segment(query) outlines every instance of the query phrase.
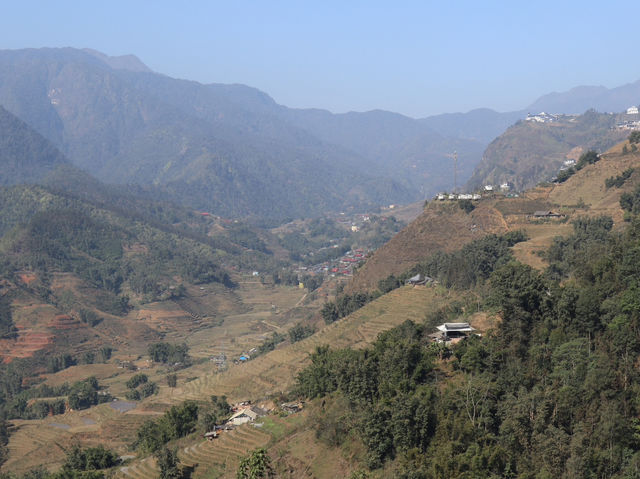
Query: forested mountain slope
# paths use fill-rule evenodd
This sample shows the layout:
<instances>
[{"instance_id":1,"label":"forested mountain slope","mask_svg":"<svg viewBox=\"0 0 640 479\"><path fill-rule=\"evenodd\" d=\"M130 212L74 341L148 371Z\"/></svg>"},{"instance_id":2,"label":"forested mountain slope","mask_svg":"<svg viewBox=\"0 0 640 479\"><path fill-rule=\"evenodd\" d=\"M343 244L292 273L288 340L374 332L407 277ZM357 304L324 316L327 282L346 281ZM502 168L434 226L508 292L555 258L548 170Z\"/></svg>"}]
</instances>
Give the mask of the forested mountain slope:
<instances>
[{"instance_id":1,"label":"forested mountain slope","mask_svg":"<svg viewBox=\"0 0 640 479\"><path fill-rule=\"evenodd\" d=\"M358 154L322 142L296 127L284 123L275 116L247 110L237 96L252 104L256 96L251 88L229 86L218 88L168 78L150 72L115 69L95 55L72 49L38 49L0 52L0 103L29 124L59 147L74 163L103 180L157 187L174 199L201 209L210 209L225 215L259 214L268 217L302 216L330 209L406 201L413 197L404 186L360 171L352 158Z\"/></svg>"},{"instance_id":2,"label":"forested mountain slope","mask_svg":"<svg viewBox=\"0 0 640 479\"><path fill-rule=\"evenodd\" d=\"M63 154L48 141L0 105L0 185L4 186L25 183L32 183L42 181L58 167L71 166Z\"/></svg>"},{"instance_id":3,"label":"forested mountain slope","mask_svg":"<svg viewBox=\"0 0 640 479\"><path fill-rule=\"evenodd\" d=\"M298 391L307 398L317 398L323 409L315 421L318 441L354 450L354 443L362 444L366 451L358 456L363 471L369 468L373 477L449 478L484 477L596 477L619 478L633 477L640 461L640 445L634 432L639 412L634 400L640 377L633 365L640 357L637 256L640 246L640 160L637 136L582 169L553 190L531 192L524 198L493 203L506 217L528 216L532 229L550 225L563 232L537 251L547 262L540 270L520 263L498 246L499 238L476 241L454 254L435 254L413 269L432 276L452 291L468 294L466 302L457 302L457 320L474 322L484 315L494 316L496 323L483 333L451 346L431 342L429 333L437 323L452 321L451 309L406 323L379 336L373 346L359 351L329 347L315 351L306 370L298 376ZM565 201L591 188L595 194L579 205L551 204L568 218L535 218L520 211L543 201ZM606 213L613 213L621 221L617 224ZM339 428L333 419L341 417Z\"/></svg>"}]
</instances>

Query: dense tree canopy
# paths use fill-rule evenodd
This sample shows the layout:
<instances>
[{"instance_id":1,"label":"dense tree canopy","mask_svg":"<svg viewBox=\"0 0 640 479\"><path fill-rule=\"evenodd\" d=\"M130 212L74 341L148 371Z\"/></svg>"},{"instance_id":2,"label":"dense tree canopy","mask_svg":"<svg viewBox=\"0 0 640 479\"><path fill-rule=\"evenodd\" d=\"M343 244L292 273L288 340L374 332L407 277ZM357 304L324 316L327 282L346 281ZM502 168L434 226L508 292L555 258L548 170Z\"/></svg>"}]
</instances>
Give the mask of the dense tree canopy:
<instances>
[{"instance_id":1,"label":"dense tree canopy","mask_svg":"<svg viewBox=\"0 0 640 479\"><path fill-rule=\"evenodd\" d=\"M407 323L380 336L370 348L358 351L318 348L311 358L311 365L298 376L298 393L307 397L324 397L325 411L312 419L318 438L332 445L340 444L353 431L366 446L368 467L377 468L393 458L393 477L414 478L470 478L474 477L555 478L635 478L640 464L640 443L637 433L640 385L640 265L640 220L633 219L624 233L613 232L611 218L593 218L574 221L574 235L555 241L548 254L551 266L543 273L513 261L498 262L474 281L485 285L477 292L487 290L484 307L502 318L495 329L482 337L473 337L454 348L451 360L442 364L438 345L429 345L423 326ZM437 379L452 369L454 374L444 385Z\"/></svg>"}]
</instances>

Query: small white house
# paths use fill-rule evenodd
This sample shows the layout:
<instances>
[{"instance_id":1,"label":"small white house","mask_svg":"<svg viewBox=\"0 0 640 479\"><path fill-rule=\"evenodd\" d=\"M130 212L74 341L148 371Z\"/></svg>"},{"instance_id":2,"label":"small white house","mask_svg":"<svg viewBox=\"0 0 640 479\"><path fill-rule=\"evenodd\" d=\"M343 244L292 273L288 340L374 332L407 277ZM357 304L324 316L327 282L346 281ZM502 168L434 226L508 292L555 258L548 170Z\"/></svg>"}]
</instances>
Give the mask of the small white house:
<instances>
[{"instance_id":1,"label":"small white house","mask_svg":"<svg viewBox=\"0 0 640 479\"><path fill-rule=\"evenodd\" d=\"M493 185L485 185L484 188L485 191L493 191Z\"/></svg>"},{"instance_id":2,"label":"small white house","mask_svg":"<svg viewBox=\"0 0 640 479\"><path fill-rule=\"evenodd\" d=\"M437 326L438 332L430 335L433 341L443 343L455 343L464 339L471 333L476 330L468 323L461 323L447 323Z\"/></svg>"},{"instance_id":3,"label":"small white house","mask_svg":"<svg viewBox=\"0 0 640 479\"><path fill-rule=\"evenodd\" d=\"M231 416L227 422L232 424L236 426L249 422L253 422L259 417L266 415L266 411L254 406L251 406L237 411L234 415Z\"/></svg>"},{"instance_id":4,"label":"small white house","mask_svg":"<svg viewBox=\"0 0 640 479\"><path fill-rule=\"evenodd\" d=\"M627 109L626 112L629 115L635 115L639 114L639 110L637 106L632 106Z\"/></svg>"}]
</instances>

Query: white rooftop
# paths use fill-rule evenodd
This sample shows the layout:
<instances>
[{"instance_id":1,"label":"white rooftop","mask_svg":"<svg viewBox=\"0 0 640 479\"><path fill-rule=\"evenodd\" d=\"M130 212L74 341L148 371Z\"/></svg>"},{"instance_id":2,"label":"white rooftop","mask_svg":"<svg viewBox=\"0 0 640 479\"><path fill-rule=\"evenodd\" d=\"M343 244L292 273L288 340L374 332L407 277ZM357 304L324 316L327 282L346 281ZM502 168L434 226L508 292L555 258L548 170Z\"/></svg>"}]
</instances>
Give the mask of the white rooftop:
<instances>
[{"instance_id":1,"label":"white rooftop","mask_svg":"<svg viewBox=\"0 0 640 479\"><path fill-rule=\"evenodd\" d=\"M436 327L438 330L444 332L456 331L461 332L470 332L475 331L475 328L471 327L469 323L459 323L445 323Z\"/></svg>"}]
</instances>

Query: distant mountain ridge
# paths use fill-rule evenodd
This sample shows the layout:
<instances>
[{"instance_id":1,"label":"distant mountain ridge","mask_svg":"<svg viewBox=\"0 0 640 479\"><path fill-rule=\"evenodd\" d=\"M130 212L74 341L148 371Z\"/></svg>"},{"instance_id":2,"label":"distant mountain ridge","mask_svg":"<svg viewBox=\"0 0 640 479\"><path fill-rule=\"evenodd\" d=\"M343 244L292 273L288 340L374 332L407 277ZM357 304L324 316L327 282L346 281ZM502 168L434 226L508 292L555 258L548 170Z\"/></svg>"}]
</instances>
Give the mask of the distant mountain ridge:
<instances>
[{"instance_id":1,"label":"distant mountain ridge","mask_svg":"<svg viewBox=\"0 0 640 479\"><path fill-rule=\"evenodd\" d=\"M500 113L487 109L415 119L386 111L334 114L324 110L286 108L258 89L240 85L203 84L175 79L153 72L134 55L111 57L93 50L47 49L0 50L0 104L52 141L72 162L103 181L140 185L182 204L228 216L252 216L279 219L320 214L325 211L349 208L369 209L381 204L402 203L424 199L439 191L452 189L454 177L451 155L455 149L458 155L458 185L470 178L488 144L530 110ZM530 106L553 111L563 105L575 105L578 97L592 107L589 92L596 94L602 107L610 100L626 105L635 91L633 85L613 90L587 89L544 97Z\"/></svg>"},{"instance_id":2,"label":"distant mountain ridge","mask_svg":"<svg viewBox=\"0 0 640 479\"><path fill-rule=\"evenodd\" d=\"M528 107L527 111L534 113L542 112L572 114L581 114L590 109L594 109L600 112L624 112L628 107L640 105L640 79L638 81L610 89L602 86L579 86L565 92L548 94L541 97Z\"/></svg>"},{"instance_id":3,"label":"distant mountain ridge","mask_svg":"<svg viewBox=\"0 0 640 479\"><path fill-rule=\"evenodd\" d=\"M152 72L152 70L148 67L137 57L131 54L119 56L109 56L101 52L88 48L82 50L92 55L104 62L112 68L116 69L143 72Z\"/></svg>"},{"instance_id":4,"label":"distant mountain ridge","mask_svg":"<svg viewBox=\"0 0 640 479\"><path fill-rule=\"evenodd\" d=\"M205 85L152 73L137 58L108 57L103 54L72 49L0 51L0 103L54 143L73 163L106 182L133 183L160 189L171 198L191 206L225 215L255 215L274 218L313 215L349 207L371 208L381 204L412 202L428 192L438 191L451 181L451 163L444 155L456 148L460 151L460 176L469 176L483 145L474 141L445 138L414 119L385 112L339 115L329 114L324 124L315 124L316 110L292 110L276 104L267 94L243 85Z\"/></svg>"}]
</instances>

